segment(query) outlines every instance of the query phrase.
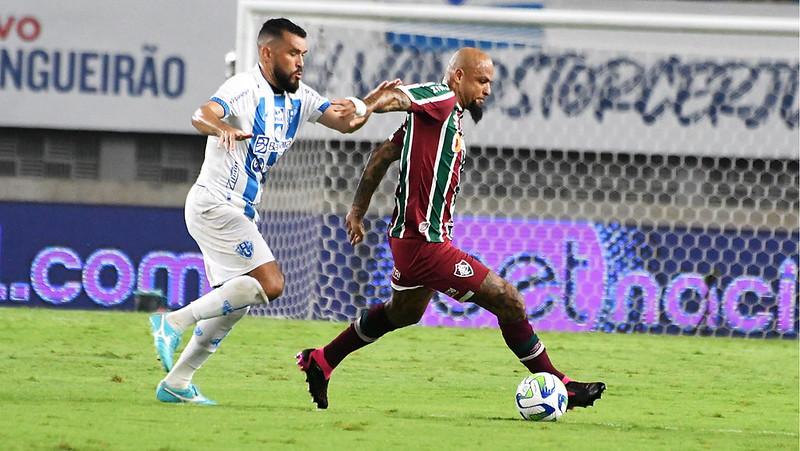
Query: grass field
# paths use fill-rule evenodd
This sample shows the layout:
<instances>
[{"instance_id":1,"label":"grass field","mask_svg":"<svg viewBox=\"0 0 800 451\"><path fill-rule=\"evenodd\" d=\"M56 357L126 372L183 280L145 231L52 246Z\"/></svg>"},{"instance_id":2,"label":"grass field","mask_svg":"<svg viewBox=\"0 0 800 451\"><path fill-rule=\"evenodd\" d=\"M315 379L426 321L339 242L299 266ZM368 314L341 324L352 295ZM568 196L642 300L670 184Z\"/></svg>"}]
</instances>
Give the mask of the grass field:
<instances>
[{"instance_id":1,"label":"grass field","mask_svg":"<svg viewBox=\"0 0 800 451\"><path fill-rule=\"evenodd\" d=\"M609 389L594 408L571 411L555 424L525 422L518 417L513 400L515 388L526 372L505 347L498 331L412 327L389 335L352 355L335 373L330 388L331 408L316 412L309 400L302 374L294 366L294 353L303 347L325 343L343 328L343 324L245 318L194 380L205 394L221 404L213 407L159 404L153 392L162 375L155 359L145 314L0 308L0 450L65 449L197 450L202 449L484 449L726 449L798 449L798 342L605 334L541 334L555 363L576 379L604 379Z\"/></svg>"}]
</instances>

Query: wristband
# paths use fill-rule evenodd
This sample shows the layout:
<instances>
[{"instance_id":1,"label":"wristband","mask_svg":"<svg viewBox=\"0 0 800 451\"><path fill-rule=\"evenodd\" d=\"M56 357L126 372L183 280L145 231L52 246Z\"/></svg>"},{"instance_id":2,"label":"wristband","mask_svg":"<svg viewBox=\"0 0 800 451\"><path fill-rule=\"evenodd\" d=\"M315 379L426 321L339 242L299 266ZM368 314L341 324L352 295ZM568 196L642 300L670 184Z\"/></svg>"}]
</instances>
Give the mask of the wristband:
<instances>
[{"instance_id":1,"label":"wristband","mask_svg":"<svg viewBox=\"0 0 800 451\"><path fill-rule=\"evenodd\" d=\"M346 97L346 99L351 101L355 107L355 116L362 117L366 115L367 111L367 107L365 103L360 99L356 97Z\"/></svg>"}]
</instances>

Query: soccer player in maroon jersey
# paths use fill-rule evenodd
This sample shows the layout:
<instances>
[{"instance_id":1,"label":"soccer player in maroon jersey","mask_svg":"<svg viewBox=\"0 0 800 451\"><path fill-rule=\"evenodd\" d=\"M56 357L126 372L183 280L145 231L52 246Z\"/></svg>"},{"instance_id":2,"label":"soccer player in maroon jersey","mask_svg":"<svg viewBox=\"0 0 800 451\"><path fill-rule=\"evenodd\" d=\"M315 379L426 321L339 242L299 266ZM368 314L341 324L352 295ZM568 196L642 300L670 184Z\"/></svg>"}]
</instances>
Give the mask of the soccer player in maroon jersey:
<instances>
[{"instance_id":1,"label":"soccer player in maroon jersey","mask_svg":"<svg viewBox=\"0 0 800 451\"><path fill-rule=\"evenodd\" d=\"M400 160L399 182L395 195L395 209L389 231L389 242L395 262L390 281L394 292L390 301L370 308L325 347L298 352L298 365L306 374L310 394L319 409L328 407L327 388L331 373L348 354L375 341L386 333L419 322L435 290L463 302L468 300L496 315L505 343L531 372L550 372L565 382L569 397L568 407L587 407L600 397L606 386L602 382L584 383L573 381L553 366L544 347L528 322L523 299L514 287L473 257L451 244L452 212L465 150L461 125L464 108L469 111L475 123L480 120L485 99L490 95L494 69L490 56L475 48L462 48L450 59L444 82L383 88L364 98L368 115L373 112L408 111L406 122L392 137L373 151L360 180L346 223L350 242L354 245L362 241L364 233L362 221L374 192L392 161Z\"/></svg>"}]
</instances>

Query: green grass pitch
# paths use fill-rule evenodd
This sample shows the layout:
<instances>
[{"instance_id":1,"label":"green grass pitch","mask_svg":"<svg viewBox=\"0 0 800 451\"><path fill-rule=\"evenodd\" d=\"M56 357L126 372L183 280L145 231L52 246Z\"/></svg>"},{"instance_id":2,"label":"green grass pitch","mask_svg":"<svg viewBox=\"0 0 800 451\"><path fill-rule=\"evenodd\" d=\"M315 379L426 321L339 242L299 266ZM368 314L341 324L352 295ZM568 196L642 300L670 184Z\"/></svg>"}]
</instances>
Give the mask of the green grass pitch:
<instances>
[{"instance_id":1,"label":"green grass pitch","mask_svg":"<svg viewBox=\"0 0 800 451\"><path fill-rule=\"evenodd\" d=\"M335 372L330 387L331 408L317 412L310 402L302 373L295 368L294 355L300 348L327 343L345 324L247 318L238 325L194 380L205 394L221 404L213 407L159 404L153 391L162 374L154 355L145 314L1 308L0 317L0 450L60 449L65 450L360 449L502 450L521 449L682 449L798 449L798 342L638 335L541 333L553 361L575 379L604 379L609 389L594 408L571 410L557 424L523 422L514 407L515 387L527 372L506 348L498 331L413 327L398 331L353 354Z\"/></svg>"}]
</instances>

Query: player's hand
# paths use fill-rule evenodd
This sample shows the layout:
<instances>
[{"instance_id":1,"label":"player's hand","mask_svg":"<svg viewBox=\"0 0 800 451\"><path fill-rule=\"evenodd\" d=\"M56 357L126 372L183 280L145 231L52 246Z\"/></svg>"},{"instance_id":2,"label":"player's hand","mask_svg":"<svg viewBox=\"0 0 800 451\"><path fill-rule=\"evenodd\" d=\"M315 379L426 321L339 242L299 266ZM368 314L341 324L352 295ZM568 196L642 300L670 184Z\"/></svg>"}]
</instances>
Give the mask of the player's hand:
<instances>
[{"instance_id":1,"label":"player's hand","mask_svg":"<svg viewBox=\"0 0 800 451\"><path fill-rule=\"evenodd\" d=\"M362 116L355 116L355 105L349 99L336 99L331 101L331 106L327 109L334 114L341 120L346 121L347 127L351 130L357 130L367 121L371 112L368 110L366 115Z\"/></svg>"},{"instance_id":2,"label":"player's hand","mask_svg":"<svg viewBox=\"0 0 800 451\"><path fill-rule=\"evenodd\" d=\"M356 129L356 130L362 127L364 123L366 123L371 113L368 112L366 115L362 116L353 116L353 117L349 122L349 127L352 129Z\"/></svg>"},{"instance_id":3,"label":"player's hand","mask_svg":"<svg viewBox=\"0 0 800 451\"><path fill-rule=\"evenodd\" d=\"M385 80L379 83L364 99L368 107L367 112L364 116L358 117L356 116L351 119L349 127L357 129L361 127L368 119L373 110L370 105L375 104L369 100L382 90L389 89L393 89L403 84L400 79L395 79L393 80Z\"/></svg>"},{"instance_id":4,"label":"player's hand","mask_svg":"<svg viewBox=\"0 0 800 451\"><path fill-rule=\"evenodd\" d=\"M350 100L346 99L335 99L331 101L331 105L329 109L340 118L349 118L355 114L355 106Z\"/></svg>"},{"instance_id":5,"label":"player's hand","mask_svg":"<svg viewBox=\"0 0 800 451\"><path fill-rule=\"evenodd\" d=\"M355 114L356 107L352 101L347 99L335 99L331 101L331 110L338 116L342 118L347 118ZM402 82L399 78L394 80L384 80L367 95L364 99L368 98L382 89L387 89L394 88L402 84Z\"/></svg>"},{"instance_id":6,"label":"player's hand","mask_svg":"<svg viewBox=\"0 0 800 451\"><path fill-rule=\"evenodd\" d=\"M392 89L403 84L399 78L393 80L384 80L364 97L364 99L368 105L367 113L363 116L355 116L355 106L352 101L345 99L336 99L331 102L331 108L333 108L333 112L343 119L349 119L348 126L352 129L358 129L366 123L373 109L369 108L368 99L373 96L382 89Z\"/></svg>"},{"instance_id":7,"label":"player's hand","mask_svg":"<svg viewBox=\"0 0 800 451\"><path fill-rule=\"evenodd\" d=\"M364 233L363 218L363 214L351 208L346 217L345 224L350 244L354 246L363 241Z\"/></svg>"},{"instance_id":8,"label":"player's hand","mask_svg":"<svg viewBox=\"0 0 800 451\"><path fill-rule=\"evenodd\" d=\"M226 127L219 132L219 147L230 151L234 151L236 141L240 141L248 139L252 137L252 133L247 133L239 129L231 127Z\"/></svg>"}]
</instances>

